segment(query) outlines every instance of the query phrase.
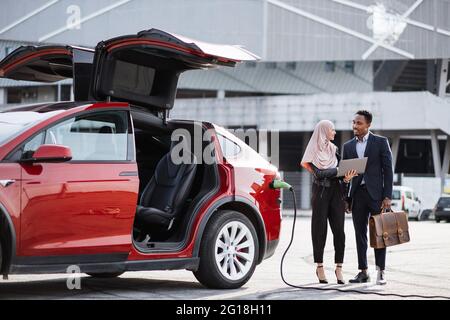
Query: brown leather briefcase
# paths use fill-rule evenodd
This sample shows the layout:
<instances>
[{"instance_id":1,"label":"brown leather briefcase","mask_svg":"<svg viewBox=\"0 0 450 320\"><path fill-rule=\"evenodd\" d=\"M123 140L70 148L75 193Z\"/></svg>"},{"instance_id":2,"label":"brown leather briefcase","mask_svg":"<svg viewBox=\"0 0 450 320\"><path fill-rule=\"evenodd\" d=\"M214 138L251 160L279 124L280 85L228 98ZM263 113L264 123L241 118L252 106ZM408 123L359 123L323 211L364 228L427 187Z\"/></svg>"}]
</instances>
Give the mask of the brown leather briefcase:
<instances>
[{"instance_id":1,"label":"brown leather briefcase","mask_svg":"<svg viewBox=\"0 0 450 320\"><path fill-rule=\"evenodd\" d=\"M370 239L370 246L374 248L379 249L408 242L409 242L410 238L408 224L408 215L404 212L391 212L393 211L371 216L369 221Z\"/></svg>"}]
</instances>

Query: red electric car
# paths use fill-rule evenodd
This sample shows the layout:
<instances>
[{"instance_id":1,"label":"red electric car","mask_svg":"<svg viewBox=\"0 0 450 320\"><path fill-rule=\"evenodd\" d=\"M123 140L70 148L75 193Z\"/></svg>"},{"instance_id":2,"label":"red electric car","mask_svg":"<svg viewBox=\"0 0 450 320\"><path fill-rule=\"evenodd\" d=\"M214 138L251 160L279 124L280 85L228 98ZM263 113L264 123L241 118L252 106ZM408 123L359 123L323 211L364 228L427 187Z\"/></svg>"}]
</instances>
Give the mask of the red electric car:
<instances>
[{"instance_id":1,"label":"red electric car","mask_svg":"<svg viewBox=\"0 0 450 320\"><path fill-rule=\"evenodd\" d=\"M212 123L169 119L168 112L173 106L179 76L183 71L221 66L232 66L244 60L256 60L255 56L240 47L202 43L154 29L101 42L94 50L65 46L21 47L0 62L0 77L19 80L51 82L73 77L75 101L14 107L0 112L0 265L2 274L65 273L69 266L76 265L83 272L95 277L115 277L126 271L183 269L191 270L203 285L213 288L238 288L248 281L257 265L274 253L279 240L281 219L279 191L269 188L270 183L279 176L277 169L230 132ZM173 153L189 161L175 162Z\"/></svg>"}]
</instances>

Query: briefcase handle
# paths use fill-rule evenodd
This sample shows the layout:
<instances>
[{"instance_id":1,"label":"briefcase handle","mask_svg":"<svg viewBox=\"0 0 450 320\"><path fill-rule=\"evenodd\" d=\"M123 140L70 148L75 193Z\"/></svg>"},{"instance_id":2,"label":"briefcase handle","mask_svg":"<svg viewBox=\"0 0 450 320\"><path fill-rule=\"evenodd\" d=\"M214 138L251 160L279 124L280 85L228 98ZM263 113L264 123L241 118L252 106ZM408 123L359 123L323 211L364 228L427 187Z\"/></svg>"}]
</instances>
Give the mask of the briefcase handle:
<instances>
[{"instance_id":1,"label":"briefcase handle","mask_svg":"<svg viewBox=\"0 0 450 320\"><path fill-rule=\"evenodd\" d=\"M389 212L395 212L391 209L393 208L386 209L385 207L383 210L382 208L380 214L386 213Z\"/></svg>"}]
</instances>

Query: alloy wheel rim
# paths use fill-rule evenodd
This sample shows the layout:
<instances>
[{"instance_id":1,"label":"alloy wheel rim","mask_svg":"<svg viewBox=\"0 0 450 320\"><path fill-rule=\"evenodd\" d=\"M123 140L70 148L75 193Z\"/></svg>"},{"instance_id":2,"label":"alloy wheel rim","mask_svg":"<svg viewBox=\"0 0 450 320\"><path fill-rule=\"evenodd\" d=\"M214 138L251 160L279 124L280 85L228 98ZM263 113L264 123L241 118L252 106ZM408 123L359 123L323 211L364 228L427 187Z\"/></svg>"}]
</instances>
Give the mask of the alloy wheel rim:
<instances>
[{"instance_id":1,"label":"alloy wheel rim","mask_svg":"<svg viewBox=\"0 0 450 320\"><path fill-rule=\"evenodd\" d=\"M215 245L215 256L216 264L221 274L227 279L236 281L245 277L252 267L255 256L255 244L252 234L247 226L241 222L237 221L233 221L226 224L220 231L217 237Z\"/></svg>"}]
</instances>

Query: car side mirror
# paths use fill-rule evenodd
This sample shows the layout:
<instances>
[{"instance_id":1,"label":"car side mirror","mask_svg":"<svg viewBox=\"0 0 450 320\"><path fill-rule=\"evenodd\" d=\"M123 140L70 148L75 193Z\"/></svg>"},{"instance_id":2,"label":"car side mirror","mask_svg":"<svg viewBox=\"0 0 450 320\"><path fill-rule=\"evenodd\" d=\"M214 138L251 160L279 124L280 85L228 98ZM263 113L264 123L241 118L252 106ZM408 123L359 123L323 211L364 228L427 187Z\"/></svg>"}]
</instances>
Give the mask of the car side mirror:
<instances>
[{"instance_id":1,"label":"car side mirror","mask_svg":"<svg viewBox=\"0 0 450 320\"><path fill-rule=\"evenodd\" d=\"M42 145L35 151L31 157L32 158L24 159L20 162L29 163L57 163L69 161L72 159L72 153L70 148L65 146L59 145L55 145Z\"/></svg>"}]
</instances>

